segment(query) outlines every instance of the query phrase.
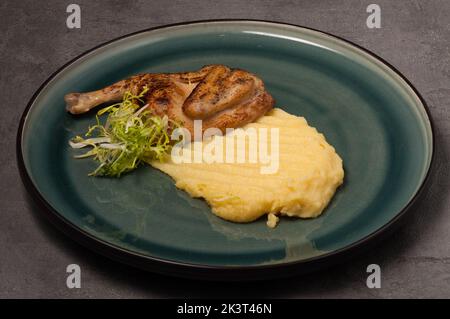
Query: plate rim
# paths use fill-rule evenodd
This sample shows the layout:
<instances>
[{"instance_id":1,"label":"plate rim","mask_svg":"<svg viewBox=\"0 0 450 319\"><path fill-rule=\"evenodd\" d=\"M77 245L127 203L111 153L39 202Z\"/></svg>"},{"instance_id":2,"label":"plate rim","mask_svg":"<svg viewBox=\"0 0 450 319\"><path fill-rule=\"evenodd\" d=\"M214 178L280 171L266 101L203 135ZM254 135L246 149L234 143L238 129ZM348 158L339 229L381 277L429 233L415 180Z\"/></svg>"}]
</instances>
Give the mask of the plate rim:
<instances>
[{"instance_id":1,"label":"plate rim","mask_svg":"<svg viewBox=\"0 0 450 319\"><path fill-rule=\"evenodd\" d=\"M156 26L129 33L104 42L78 55L52 73L41 85L32 96L21 116L16 139L16 158L22 181L31 198L38 207L40 212L63 233L83 246L112 259L144 270L188 278L214 280L257 280L283 277L310 272L333 265L360 251L391 233L422 194L426 184L428 184L435 161L436 148L435 127L429 107L424 99L411 82L397 69L391 64L373 52L353 42L333 34L310 27L277 21L253 19L207 19L205 20L196 20ZM177 26L218 22L252 22L293 27L309 30L336 39L362 51L390 69L406 83L421 103L423 107L431 128L431 157L425 176L420 185L408 202L391 220L379 228L355 242L336 250L305 259L269 265L211 265L178 261L147 255L118 246L87 232L70 221L49 204L33 182L26 168L22 147L22 141L26 119L36 99L43 89L64 69L90 53L119 40L150 31ZM277 272L281 268L290 271Z\"/></svg>"}]
</instances>

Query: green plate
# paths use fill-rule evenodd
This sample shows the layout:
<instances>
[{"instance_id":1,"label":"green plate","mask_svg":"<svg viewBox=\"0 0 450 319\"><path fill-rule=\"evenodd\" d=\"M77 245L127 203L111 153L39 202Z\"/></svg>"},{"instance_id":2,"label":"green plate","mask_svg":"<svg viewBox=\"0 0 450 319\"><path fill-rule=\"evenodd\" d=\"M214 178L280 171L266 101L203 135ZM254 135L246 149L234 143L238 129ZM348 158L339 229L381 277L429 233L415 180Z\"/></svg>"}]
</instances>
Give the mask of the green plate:
<instances>
[{"instance_id":1,"label":"green plate","mask_svg":"<svg viewBox=\"0 0 450 319\"><path fill-rule=\"evenodd\" d=\"M432 125L423 101L407 80L385 62L364 49L329 34L297 26L260 21L204 21L172 25L138 32L104 44L78 57L60 69L35 94L24 113L18 135L18 159L24 182L41 207L41 211L67 234L91 248L115 259L149 270L183 276L219 279L241 279L264 278L308 271L335 262L392 227L417 196L427 177L433 156L433 140ZM309 220L283 218L276 229L268 229L264 218L249 224L230 223L214 216L203 200L193 199L175 187L171 177L149 167L143 167L119 179L87 177L95 165L91 159L75 160L68 144L70 138L83 132L94 122L94 113L76 117L66 113L63 97L66 93L95 90L131 75L144 72L176 72L197 69L204 65L216 63L246 69L259 75L276 101L276 105L292 114L303 116L327 138L343 159L346 174L345 181L322 216Z\"/></svg>"}]
</instances>

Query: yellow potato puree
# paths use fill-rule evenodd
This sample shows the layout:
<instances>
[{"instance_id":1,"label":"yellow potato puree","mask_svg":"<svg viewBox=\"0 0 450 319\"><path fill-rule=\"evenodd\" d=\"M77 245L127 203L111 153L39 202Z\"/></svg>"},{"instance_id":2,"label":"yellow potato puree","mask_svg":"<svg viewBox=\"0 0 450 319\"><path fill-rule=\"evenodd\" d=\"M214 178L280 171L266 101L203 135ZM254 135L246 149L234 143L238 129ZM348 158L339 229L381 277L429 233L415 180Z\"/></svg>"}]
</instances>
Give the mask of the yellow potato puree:
<instances>
[{"instance_id":1,"label":"yellow potato puree","mask_svg":"<svg viewBox=\"0 0 450 319\"><path fill-rule=\"evenodd\" d=\"M277 214L305 218L312 218L320 215L334 194L338 186L342 184L344 176L342 161L332 146L327 143L323 135L314 128L309 126L304 118L295 116L275 108L265 116L242 128L246 133L251 128L259 129L266 128L268 137L267 143L268 153L277 149L270 144L276 138L270 134L271 130L278 128L279 154L275 172L263 174L261 168L268 166L267 162L250 163L247 151L244 163L207 163L211 160L203 158L201 163L175 163L173 159L163 162L152 161L151 165L171 176L175 181L177 187L187 192L193 197L202 197L209 203L214 214L224 219L234 222L251 222L268 213L268 227L275 227L278 221ZM194 144L200 145L202 151L211 143L224 142L234 137L232 133L225 136L215 136L208 140L191 143L192 157L196 151ZM248 138L239 146L249 150L250 139ZM235 142L234 153L230 158L236 159L239 144ZM229 150L224 147L221 151L225 153Z\"/></svg>"}]
</instances>

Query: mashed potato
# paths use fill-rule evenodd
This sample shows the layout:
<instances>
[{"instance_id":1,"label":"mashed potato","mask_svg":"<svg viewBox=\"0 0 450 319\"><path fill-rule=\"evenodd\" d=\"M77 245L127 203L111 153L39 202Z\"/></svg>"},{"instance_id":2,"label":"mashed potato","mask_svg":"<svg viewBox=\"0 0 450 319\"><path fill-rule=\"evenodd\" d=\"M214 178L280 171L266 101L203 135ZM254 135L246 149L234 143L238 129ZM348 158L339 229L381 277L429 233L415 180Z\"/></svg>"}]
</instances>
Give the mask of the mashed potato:
<instances>
[{"instance_id":1,"label":"mashed potato","mask_svg":"<svg viewBox=\"0 0 450 319\"><path fill-rule=\"evenodd\" d=\"M274 227L278 221L277 214L305 218L313 218L321 214L333 196L338 186L342 184L344 176L342 161L334 149L316 129L309 126L304 118L291 115L279 109L274 109L254 123L249 124L242 128L246 132L252 129L266 128L270 133L272 129L278 129L277 143L278 147L276 170L271 173L263 173L262 167L267 167L268 163L250 162L248 154L250 139L246 139L244 144L235 145L233 157L236 159L238 147L244 147L246 151L246 161L242 163L210 163L211 161L203 158L201 163L177 163L172 159L165 162L152 162L151 165L171 176L175 181L177 187L188 192L191 196L204 198L210 205L214 214L224 219L234 222L251 222L268 213L268 227ZM211 139L190 144L192 154L210 147L212 143L222 142L226 144L227 139L233 138L233 133L225 136L215 136ZM268 149L275 150L272 145L274 137L268 134ZM223 147L224 154L230 151Z\"/></svg>"}]
</instances>

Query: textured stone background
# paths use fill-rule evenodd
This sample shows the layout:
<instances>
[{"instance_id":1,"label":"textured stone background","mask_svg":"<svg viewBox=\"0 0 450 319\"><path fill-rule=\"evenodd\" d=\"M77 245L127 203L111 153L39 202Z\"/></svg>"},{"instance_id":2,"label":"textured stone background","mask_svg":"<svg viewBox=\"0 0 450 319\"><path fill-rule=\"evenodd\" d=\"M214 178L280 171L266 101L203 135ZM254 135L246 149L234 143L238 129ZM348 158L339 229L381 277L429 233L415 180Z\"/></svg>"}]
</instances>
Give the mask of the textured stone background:
<instances>
[{"instance_id":1,"label":"textured stone background","mask_svg":"<svg viewBox=\"0 0 450 319\"><path fill-rule=\"evenodd\" d=\"M283 298L312 297L445 297L450 298L450 196L449 192L450 114L450 0L412 1L357 0L345 1L322 0L318 1L271 0L257 1L226 0L216 1L90 1L84 0L62 1L0 1L0 90L1 94L0 127L0 297L61 297L66 298L89 297L279 297ZM437 150L436 163L431 182L422 201L414 209L404 226L386 241L364 255L330 271L294 278L263 283L234 283L218 284L175 279L143 272L110 261L94 254L66 238L33 212L26 202L15 159L15 136L20 116L32 94L48 76L66 62L88 49L110 39L148 27L184 21L215 18L247 18L273 20L303 25L333 33L366 47L390 62L411 80L429 104L436 127ZM66 7L72 1L82 6L82 30L68 30L65 25ZM65 267L72 262L82 267L82 289L68 290L65 284ZM382 288L370 290L365 285L365 267L372 262L382 266ZM367 5L374 1L382 7L382 29L368 29L365 24Z\"/></svg>"}]
</instances>

